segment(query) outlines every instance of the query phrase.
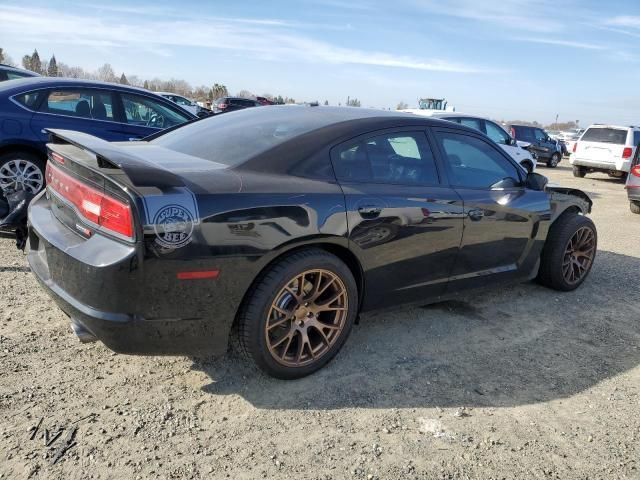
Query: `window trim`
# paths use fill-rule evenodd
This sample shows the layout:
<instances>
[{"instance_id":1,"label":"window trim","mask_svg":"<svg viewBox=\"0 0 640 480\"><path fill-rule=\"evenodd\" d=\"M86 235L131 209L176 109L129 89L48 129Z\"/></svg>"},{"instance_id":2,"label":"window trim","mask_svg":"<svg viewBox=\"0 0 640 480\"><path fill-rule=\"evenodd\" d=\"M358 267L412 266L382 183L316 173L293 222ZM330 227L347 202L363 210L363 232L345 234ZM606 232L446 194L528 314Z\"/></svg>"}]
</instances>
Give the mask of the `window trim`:
<instances>
[{"instance_id":1,"label":"window trim","mask_svg":"<svg viewBox=\"0 0 640 480\"><path fill-rule=\"evenodd\" d=\"M525 179L523 176L524 171L521 166L500 147L491 140L483 137L481 133L477 134L460 129L439 126L437 127L431 127L431 133L435 142L442 168L447 173L447 186L454 189L458 188L462 189L491 192L489 191L515 190L525 189ZM462 186L454 185L449 178L447 162L447 155L437 137L437 133L443 133L456 134L475 138L485 143L512 165L516 172L519 180L519 185L514 187L494 189L487 187L480 187Z\"/></svg>"},{"instance_id":2,"label":"window trim","mask_svg":"<svg viewBox=\"0 0 640 480\"><path fill-rule=\"evenodd\" d=\"M342 141L330 147L330 159L335 179L339 184L352 185L361 185L366 184L395 186L412 187L441 187L445 185L443 179L447 179L443 174L441 166L439 162L437 150L433 146L433 142L424 126L417 125L413 126L397 127L386 128L380 130L370 131ZM420 134L424 136L425 143L430 150L438 179L437 183L418 182L414 183L403 183L371 180L366 182L349 180L341 180L336 173L335 163L338 159L338 149L349 144L356 143L365 143L367 139L373 138L387 134L397 134L407 133Z\"/></svg>"}]
</instances>

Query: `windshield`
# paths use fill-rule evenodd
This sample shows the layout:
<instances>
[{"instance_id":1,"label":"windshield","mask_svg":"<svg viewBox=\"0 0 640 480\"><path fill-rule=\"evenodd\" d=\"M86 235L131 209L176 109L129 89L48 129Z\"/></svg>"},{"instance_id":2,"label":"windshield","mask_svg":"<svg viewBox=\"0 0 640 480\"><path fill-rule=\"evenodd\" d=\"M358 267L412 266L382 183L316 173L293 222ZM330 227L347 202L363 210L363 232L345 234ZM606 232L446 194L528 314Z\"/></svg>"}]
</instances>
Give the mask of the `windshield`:
<instances>
[{"instance_id":1,"label":"windshield","mask_svg":"<svg viewBox=\"0 0 640 480\"><path fill-rule=\"evenodd\" d=\"M627 130L608 128L589 128L584 134L581 139L581 141L597 142L624 145L626 141L627 134Z\"/></svg>"},{"instance_id":2,"label":"windshield","mask_svg":"<svg viewBox=\"0 0 640 480\"><path fill-rule=\"evenodd\" d=\"M346 118L344 113L333 115L326 112L313 111L319 107L288 106L264 106L219 115L193 123L169 132L154 139L150 142L162 147L230 166L235 166L292 138Z\"/></svg>"}]
</instances>

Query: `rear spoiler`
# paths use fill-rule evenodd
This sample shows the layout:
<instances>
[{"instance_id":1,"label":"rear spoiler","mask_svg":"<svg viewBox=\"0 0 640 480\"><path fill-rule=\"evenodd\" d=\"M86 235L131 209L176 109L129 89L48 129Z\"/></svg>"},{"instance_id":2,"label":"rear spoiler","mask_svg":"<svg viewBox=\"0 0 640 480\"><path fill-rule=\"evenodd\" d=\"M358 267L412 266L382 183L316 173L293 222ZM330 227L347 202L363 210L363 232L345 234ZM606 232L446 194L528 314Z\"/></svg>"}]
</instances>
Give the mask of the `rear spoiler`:
<instances>
[{"instance_id":1,"label":"rear spoiler","mask_svg":"<svg viewBox=\"0 0 640 480\"><path fill-rule=\"evenodd\" d=\"M181 187L185 185L181 178L169 171L129 153L116 144L85 133L70 130L54 129L44 129L49 135L49 143L56 144L71 144L96 156L99 165L122 170L134 186L143 187L156 187L160 188Z\"/></svg>"}]
</instances>

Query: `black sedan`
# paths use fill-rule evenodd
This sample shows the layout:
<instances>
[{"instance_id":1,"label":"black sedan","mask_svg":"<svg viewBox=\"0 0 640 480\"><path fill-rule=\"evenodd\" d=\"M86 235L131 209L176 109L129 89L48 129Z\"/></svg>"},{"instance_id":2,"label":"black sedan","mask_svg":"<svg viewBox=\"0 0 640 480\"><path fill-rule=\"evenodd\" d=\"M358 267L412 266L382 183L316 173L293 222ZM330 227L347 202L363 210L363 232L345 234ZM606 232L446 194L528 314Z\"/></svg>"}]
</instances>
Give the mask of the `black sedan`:
<instances>
[{"instance_id":1,"label":"black sedan","mask_svg":"<svg viewBox=\"0 0 640 480\"><path fill-rule=\"evenodd\" d=\"M285 106L240 111L190 124L147 141L111 143L83 133L52 130L45 190L30 204L29 261L33 272L69 318L81 341L99 340L115 351L134 354L201 354L225 353L230 335L237 335L241 349L266 372L279 378L298 378L321 368L338 352L360 312L407 303L427 304L454 295L467 288L535 279L556 290L573 290L586 279L595 257L597 236L594 224L586 217L592 202L582 191L548 187L542 175L526 173L481 132L449 122L398 113L352 108Z\"/></svg>"}]
</instances>

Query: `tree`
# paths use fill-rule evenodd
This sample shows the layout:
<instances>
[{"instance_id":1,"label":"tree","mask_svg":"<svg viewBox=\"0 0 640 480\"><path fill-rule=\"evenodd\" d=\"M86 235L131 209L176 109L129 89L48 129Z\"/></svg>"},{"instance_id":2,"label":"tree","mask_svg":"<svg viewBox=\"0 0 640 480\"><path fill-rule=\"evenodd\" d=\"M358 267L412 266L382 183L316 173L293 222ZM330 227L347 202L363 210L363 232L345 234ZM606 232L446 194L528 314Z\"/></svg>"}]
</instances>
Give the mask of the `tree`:
<instances>
[{"instance_id":1,"label":"tree","mask_svg":"<svg viewBox=\"0 0 640 480\"><path fill-rule=\"evenodd\" d=\"M400 101L397 106L396 109L397 110L403 110L408 108L408 104L403 101Z\"/></svg>"},{"instance_id":2,"label":"tree","mask_svg":"<svg viewBox=\"0 0 640 480\"><path fill-rule=\"evenodd\" d=\"M148 80L145 80L143 84L143 88L148 90L150 89Z\"/></svg>"},{"instance_id":3,"label":"tree","mask_svg":"<svg viewBox=\"0 0 640 480\"><path fill-rule=\"evenodd\" d=\"M3 48L0 48L0 63L4 63L5 61L5 56L3 50Z\"/></svg>"},{"instance_id":4,"label":"tree","mask_svg":"<svg viewBox=\"0 0 640 480\"><path fill-rule=\"evenodd\" d=\"M29 63L30 67L29 69L34 72L40 74L44 73L42 70L42 66L40 58L36 48L31 56Z\"/></svg>"},{"instance_id":5,"label":"tree","mask_svg":"<svg viewBox=\"0 0 640 480\"><path fill-rule=\"evenodd\" d=\"M361 106L361 102L356 98L354 98L348 100L347 106L355 107L359 107Z\"/></svg>"},{"instance_id":6,"label":"tree","mask_svg":"<svg viewBox=\"0 0 640 480\"><path fill-rule=\"evenodd\" d=\"M328 100L325 100L324 105L326 106L330 105L329 104Z\"/></svg>"},{"instance_id":7,"label":"tree","mask_svg":"<svg viewBox=\"0 0 640 480\"><path fill-rule=\"evenodd\" d=\"M119 83L125 85L129 85L129 82L126 77L124 72L123 72L120 78L120 79Z\"/></svg>"},{"instance_id":8,"label":"tree","mask_svg":"<svg viewBox=\"0 0 640 480\"><path fill-rule=\"evenodd\" d=\"M212 94L212 100L215 100L229 95L228 90L226 86L221 84L215 83L213 87L211 92Z\"/></svg>"},{"instance_id":9,"label":"tree","mask_svg":"<svg viewBox=\"0 0 640 480\"><path fill-rule=\"evenodd\" d=\"M241 98L249 98L247 99L255 98L255 95L251 92L245 89L244 89L239 92L238 92L237 96Z\"/></svg>"},{"instance_id":10,"label":"tree","mask_svg":"<svg viewBox=\"0 0 640 480\"><path fill-rule=\"evenodd\" d=\"M114 71L110 64L106 63L98 69L97 74L98 80L115 83L118 81Z\"/></svg>"},{"instance_id":11,"label":"tree","mask_svg":"<svg viewBox=\"0 0 640 480\"><path fill-rule=\"evenodd\" d=\"M47 70L47 76L52 77L57 77L59 72L58 71L57 61L56 60L55 55L52 55L52 56L49 62Z\"/></svg>"}]
</instances>

